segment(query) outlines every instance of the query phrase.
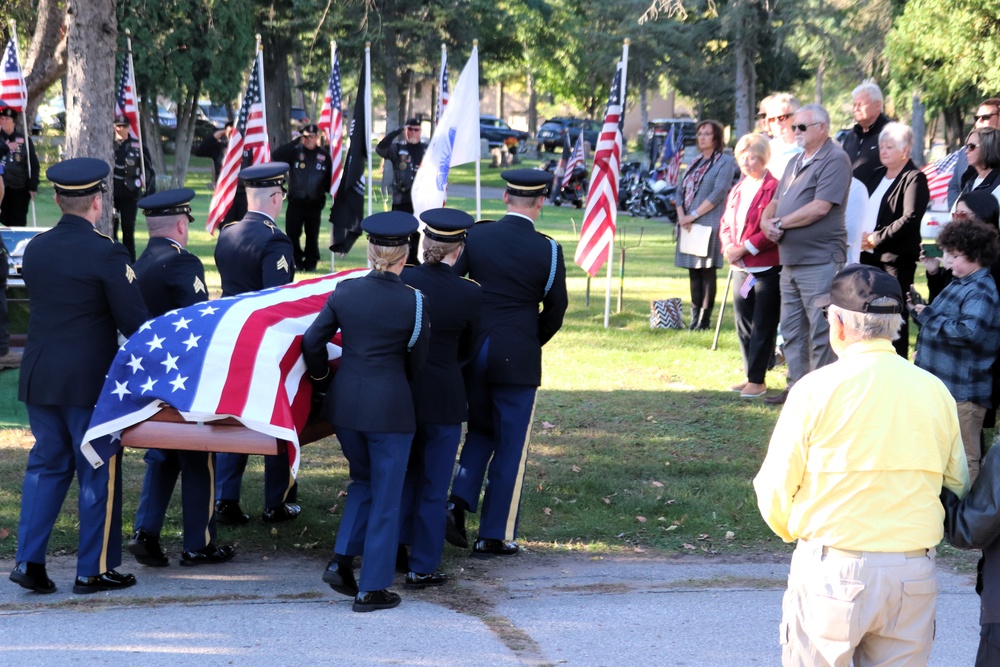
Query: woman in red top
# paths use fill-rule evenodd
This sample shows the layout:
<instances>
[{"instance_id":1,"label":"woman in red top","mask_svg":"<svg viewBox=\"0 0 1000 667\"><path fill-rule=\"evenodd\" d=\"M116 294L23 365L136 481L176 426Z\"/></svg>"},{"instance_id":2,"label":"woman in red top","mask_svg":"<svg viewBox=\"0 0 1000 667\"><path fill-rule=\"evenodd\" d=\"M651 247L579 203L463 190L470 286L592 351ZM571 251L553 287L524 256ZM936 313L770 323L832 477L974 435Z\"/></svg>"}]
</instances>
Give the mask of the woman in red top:
<instances>
[{"instance_id":1,"label":"woman in red top","mask_svg":"<svg viewBox=\"0 0 1000 667\"><path fill-rule=\"evenodd\" d=\"M731 387L744 398L762 398L767 392L765 377L773 352L780 313L780 297L779 278L781 268L776 244L767 239L760 226L761 214L772 198L778 186L778 180L765 169L771 154L768 140L763 134L747 134L738 141L734 154L743 176L730 192L720 224L720 243L725 257L733 269L733 295L736 324L747 380Z\"/></svg>"}]
</instances>

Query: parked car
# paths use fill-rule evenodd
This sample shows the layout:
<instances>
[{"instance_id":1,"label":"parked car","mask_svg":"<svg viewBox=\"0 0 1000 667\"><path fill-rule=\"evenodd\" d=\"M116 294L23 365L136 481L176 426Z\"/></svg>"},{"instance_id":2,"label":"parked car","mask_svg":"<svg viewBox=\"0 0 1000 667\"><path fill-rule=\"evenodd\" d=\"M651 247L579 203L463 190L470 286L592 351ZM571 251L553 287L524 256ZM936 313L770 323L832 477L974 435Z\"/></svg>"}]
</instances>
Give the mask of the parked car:
<instances>
[{"instance_id":1,"label":"parked car","mask_svg":"<svg viewBox=\"0 0 1000 667\"><path fill-rule=\"evenodd\" d=\"M568 132L571 145L575 143L582 130L584 134L584 140L592 148L596 146L601 127L601 122L591 120L562 117L547 119L539 128L536 139L538 152L544 150L552 152L563 145L563 132Z\"/></svg>"},{"instance_id":2,"label":"parked car","mask_svg":"<svg viewBox=\"0 0 1000 667\"><path fill-rule=\"evenodd\" d=\"M509 138L517 139L519 151L530 138L530 133L511 128L504 120L491 115L480 115L480 135L481 139L486 139L489 143L490 148L496 148L506 143Z\"/></svg>"},{"instance_id":3,"label":"parked car","mask_svg":"<svg viewBox=\"0 0 1000 667\"><path fill-rule=\"evenodd\" d=\"M294 128L298 129L311 122L305 109L298 107L291 107L291 120Z\"/></svg>"},{"instance_id":4,"label":"parked car","mask_svg":"<svg viewBox=\"0 0 1000 667\"><path fill-rule=\"evenodd\" d=\"M213 103L207 100L198 101L198 106L200 110L202 118L210 123L218 129L223 129L228 121L229 123L229 116L226 107L223 105Z\"/></svg>"}]
</instances>

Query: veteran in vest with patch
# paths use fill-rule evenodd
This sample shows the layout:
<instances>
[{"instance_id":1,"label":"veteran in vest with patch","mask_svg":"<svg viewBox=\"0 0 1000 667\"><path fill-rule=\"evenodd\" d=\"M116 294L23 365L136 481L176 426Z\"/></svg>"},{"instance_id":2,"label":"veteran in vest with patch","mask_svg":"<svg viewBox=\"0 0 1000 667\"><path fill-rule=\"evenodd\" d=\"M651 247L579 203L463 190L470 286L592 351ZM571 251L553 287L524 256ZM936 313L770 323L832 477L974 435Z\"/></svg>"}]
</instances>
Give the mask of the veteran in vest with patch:
<instances>
[{"instance_id":1,"label":"veteran in vest with patch","mask_svg":"<svg viewBox=\"0 0 1000 667\"><path fill-rule=\"evenodd\" d=\"M331 161L329 148L319 144L319 130L316 124L307 124L302 130L299 139L279 147L272 156L275 161L290 163L289 193L285 219L285 230L294 245L295 270L315 271L320 257L318 238L321 224L321 215L330 186L331 176ZM304 230L304 248L301 238Z\"/></svg>"},{"instance_id":2,"label":"veteran in vest with patch","mask_svg":"<svg viewBox=\"0 0 1000 667\"><path fill-rule=\"evenodd\" d=\"M248 210L243 219L222 225L214 255L221 279L223 296L232 296L287 284L293 282L295 270L292 241L275 224L276 217L280 215L285 192L285 179L290 165L280 162L269 162L244 169L239 176L246 186ZM286 454L265 457L265 501L263 517L265 522L278 522L294 519L302 509L295 502L297 488L290 474L290 466ZM219 454L217 460L216 510L220 523L245 524L250 518L239 505L242 480L248 456L241 454Z\"/></svg>"},{"instance_id":3,"label":"veteran in vest with patch","mask_svg":"<svg viewBox=\"0 0 1000 667\"><path fill-rule=\"evenodd\" d=\"M2 177L6 188L0 206L0 224L8 226L26 226L29 207L32 200L37 193L39 181L39 166L37 154L32 140L17 129L19 113L0 99L0 161L3 167Z\"/></svg>"},{"instance_id":4,"label":"veteran in vest with patch","mask_svg":"<svg viewBox=\"0 0 1000 667\"><path fill-rule=\"evenodd\" d=\"M140 564L156 567L166 566L170 561L158 542L169 502L179 476L182 480L183 546L181 566L230 561L236 552L233 547L215 545L216 523L214 509L214 454L203 451L148 449L143 458L147 466L135 522L135 532L127 548ZM182 188L151 195L139 200L138 205L146 217L150 241L135 265L137 280L151 316L156 317L173 310L208 300L203 264L199 258L186 250L190 222L194 221L189 204L195 195L194 190Z\"/></svg>"},{"instance_id":5,"label":"veteran in vest with patch","mask_svg":"<svg viewBox=\"0 0 1000 667\"><path fill-rule=\"evenodd\" d=\"M57 586L48 578L45 567L47 543L74 475L79 481L79 543L74 593L82 594L126 588L136 583L134 575L115 572L121 561L121 452L95 470L79 449L107 372L119 346L118 335L131 336L149 317L126 249L94 227L101 217L110 165L94 158L75 158L58 163L47 170L47 178L54 185L55 199L63 214L55 227L33 238L23 256L23 277L30 296L30 314L26 347L20 373L19 398L26 406L35 443L30 452L23 485L15 567L9 579L36 593L53 593Z\"/></svg>"}]
</instances>

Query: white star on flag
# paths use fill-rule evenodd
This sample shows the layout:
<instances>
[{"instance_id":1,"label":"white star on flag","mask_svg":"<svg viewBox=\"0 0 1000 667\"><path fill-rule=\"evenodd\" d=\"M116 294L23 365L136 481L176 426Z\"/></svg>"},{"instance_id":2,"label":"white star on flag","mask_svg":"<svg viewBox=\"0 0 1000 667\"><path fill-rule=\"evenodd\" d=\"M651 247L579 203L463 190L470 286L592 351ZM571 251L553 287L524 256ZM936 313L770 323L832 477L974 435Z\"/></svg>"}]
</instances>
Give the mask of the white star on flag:
<instances>
[{"instance_id":1,"label":"white star on flag","mask_svg":"<svg viewBox=\"0 0 1000 667\"><path fill-rule=\"evenodd\" d=\"M207 306L199 311L202 316L206 316L213 315L218 309L211 306Z\"/></svg>"},{"instance_id":2,"label":"white star on flag","mask_svg":"<svg viewBox=\"0 0 1000 667\"><path fill-rule=\"evenodd\" d=\"M186 389L185 384L187 377L181 377L179 373L178 373L177 377L169 383L174 387L173 391L184 390Z\"/></svg>"},{"instance_id":3,"label":"white star on flag","mask_svg":"<svg viewBox=\"0 0 1000 667\"><path fill-rule=\"evenodd\" d=\"M161 364L165 366L165 372L169 372L171 370L179 370L176 363L179 358L179 355L175 356L168 353L167 352L165 360L160 362Z\"/></svg>"},{"instance_id":4,"label":"white star on flag","mask_svg":"<svg viewBox=\"0 0 1000 667\"><path fill-rule=\"evenodd\" d=\"M149 377L145 383L141 386L142 392L140 393L144 394L152 390L155 385L157 381Z\"/></svg>"},{"instance_id":5,"label":"white star on flag","mask_svg":"<svg viewBox=\"0 0 1000 667\"><path fill-rule=\"evenodd\" d=\"M116 389L111 392L113 394L119 396L119 401L123 400L125 395L128 395L132 393L127 389L127 382L120 382L116 381Z\"/></svg>"},{"instance_id":6,"label":"white star on flag","mask_svg":"<svg viewBox=\"0 0 1000 667\"><path fill-rule=\"evenodd\" d=\"M131 359L126 365L130 366L132 369L132 373L134 374L140 370L144 370L144 369L141 363L143 359L140 357L138 358L134 355L130 355Z\"/></svg>"},{"instance_id":7,"label":"white star on flag","mask_svg":"<svg viewBox=\"0 0 1000 667\"><path fill-rule=\"evenodd\" d=\"M162 348L162 344L166 339L165 337L161 337L154 335L153 339L145 344L149 345L150 351Z\"/></svg>"},{"instance_id":8,"label":"white star on flag","mask_svg":"<svg viewBox=\"0 0 1000 667\"><path fill-rule=\"evenodd\" d=\"M183 342L189 352L193 348L198 347L197 343L201 338L201 336L195 336L192 332L187 340Z\"/></svg>"},{"instance_id":9,"label":"white star on flag","mask_svg":"<svg viewBox=\"0 0 1000 667\"><path fill-rule=\"evenodd\" d=\"M192 320L181 317L180 319L172 323L175 328L175 331L179 331L181 329L187 329L189 324Z\"/></svg>"}]
</instances>

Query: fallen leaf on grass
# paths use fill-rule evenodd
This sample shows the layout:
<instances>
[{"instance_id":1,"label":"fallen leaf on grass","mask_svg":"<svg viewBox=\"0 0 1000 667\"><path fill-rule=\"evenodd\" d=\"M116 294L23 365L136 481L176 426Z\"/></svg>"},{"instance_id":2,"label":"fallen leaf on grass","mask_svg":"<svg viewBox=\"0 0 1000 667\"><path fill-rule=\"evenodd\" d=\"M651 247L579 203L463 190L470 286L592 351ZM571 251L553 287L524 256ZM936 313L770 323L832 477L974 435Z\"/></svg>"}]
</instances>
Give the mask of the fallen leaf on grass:
<instances>
[{"instance_id":1,"label":"fallen leaf on grass","mask_svg":"<svg viewBox=\"0 0 1000 667\"><path fill-rule=\"evenodd\" d=\"M688 543L681 544L684 549L691 550L698 550L696 549L698 548L693 545Z\"/></svg>"},{"instance_id":2,"label":"fallen leaf on grass","mask_svg":"<svg viewBox=\"0 0 1000 667\"><path fill-rule=\"evenodd\" d=\"M347 496L347 492L343 490L342 490L338 492L337 497L338 498L345 497Z\"/></svg>"},{"instance_id":3,"label":"fallen leaf on grass","mask_svg":"<svg viewBox=\"0 0 1000 667\"><path fill-rule=\"evenodd\" d=\"M0 528L0 539L4 539L8 537L10 535L10 531L6 528L2 528L1 530Z\"/></svg>"},{"instance_id":4,"label":"fallen leaf on grass","mask_svg":"<svg viewBox=\"0 0 1000 667\"><path fill-rule=\"evenodd\" d=\"M644 549L640 547L635 547L634 550L635 553L645 553L645 549Z\"/></svg>"},{"instance_id":5,"label":"fallen leaf on grass","mask_svg":"<svg viewBox=\"0 0 1000 667\"><path fill-rule=\"evenodd\" d=\"M541 492L543 489L543 487L541 483L539 483L536 488L537 493L538 492Z\"/></svg>"},{"instance_id":6,"label":"fallen leaf on grass","mask_svg":"<svg viewBox=\"0 0 1000 667\"><path fill-rule=\"evenodd\" d=\"M665 504L670 505L674 504L677 501L674 499L668 499Z\"/></svg>"},{"instance_id":7,"label":"fallen leaf on grass","mask_svg":"<svg viewBox=\"0 0 1000 667\"><path fill-rule=\"evenodd\" d=\"M640 523L644 523L647 521L646 517L642 516L635 516L636 520Z\"/></svg>"},{"instance_id":8,"label":"fallen leaf on grass","mask_svg":"<svg viewBox=\"0 0 1000 667\"><path fill-rule=\"evenodd\" d=\"M666 518L662 516L660 518L659 516L657 520L662 522L666 521Z\"/></svg>"},{"instance_id":9,"label":"fallen leaf on grass","mask_svg":"<svg viewBox=\"0 0 1000 667\"><path fill-rule=\"evenodd\" d=\"M664 530L668 531L671 531L676 530L679 526L675 524L669 526Z\"/></svg>"},{"instance_id":10,"label":"fallen leaf on grass","mask_svg":"<svg viewBox=\"0 0 1000 667\"><path fill-rule=\"evenodd\" d=\"M710 539L710 536L707 534L701 534L696 538L700 541L704 541Z\"/></svg>"},{"instance_id":11,"label":"fallen leaf on grass","mask_svg":"<svg viewBox=\"0 0 1000 667\"><path fill-rule=\"evenodd\" d=\"M725 539L728 540L733 540L735 537L735 533L732 531L727 531L725 535Z\"/></svg>"},{"instance_id":12,"label":"fallen leaf on grass","mask_svg":"<svg viewBox=\"0 0 1000 667\"><path fill-rule=\"evenodd\" d=\"M576 465L573 465L571 468L572 471L576 473L577 473L581 472L581 468Z\"/></svg>"},{"instance_id":13,"label":"fallen leaf on grass","mask_svg":"<svg viewBox=\"0 0 1000 667\"><path fill-rule=\"evenodd\" d=\"M552 515L552 511L551 508L546 507L543 509L543 513L547 516L551 516Z\"/></svg>"},{"instance_id":14,"label":"fallen leaf on grass","mask_svg":"<svg viewBox=\"0 0 1000 667\"><path fill-rule=\"evenodd\" d=\"M555 425L547 421L543 421L542 425L543 429L551 429L555 428Z\"/></svg>"},{"instance_id":15,"label":"fallen leaf on grass","mask_svg":"<svg viewBox=\"0 0 1000 667\"><path fill-rule=\"evenodd\" d=\"M606 505L610 505L611 503L611 499L607 497L602 498L602 500Z\"/></svg>"},{"instance_id":16,"label":"fallen leaf on grass","mask_svg":"<svg viewBox=\"0 0 1000 667\"><path fill-rule=\"evenodd\" d=\"M340 505L336 504L334 505L327 510L331 514L335 514L338 510Z\"/></svg>"},{"instance_id":17,"label":"fallen leaf on grass","mask_svg":"<svg viewBox=\"0 0 1000 667\"><path fill-rule=\"evenodd\" d=\"M650 484L655 487L660 488L664 486L662 482L656 481L651 481Z\"/></svg>"}]
</instances>

